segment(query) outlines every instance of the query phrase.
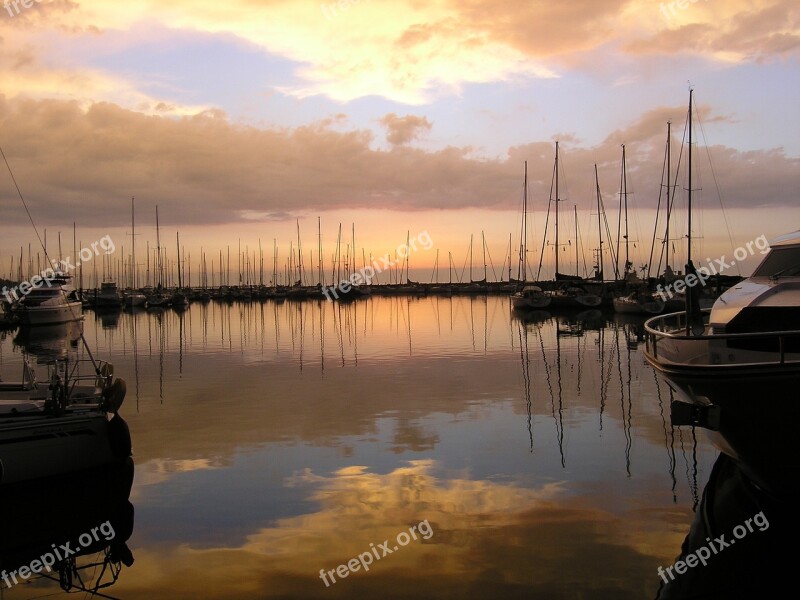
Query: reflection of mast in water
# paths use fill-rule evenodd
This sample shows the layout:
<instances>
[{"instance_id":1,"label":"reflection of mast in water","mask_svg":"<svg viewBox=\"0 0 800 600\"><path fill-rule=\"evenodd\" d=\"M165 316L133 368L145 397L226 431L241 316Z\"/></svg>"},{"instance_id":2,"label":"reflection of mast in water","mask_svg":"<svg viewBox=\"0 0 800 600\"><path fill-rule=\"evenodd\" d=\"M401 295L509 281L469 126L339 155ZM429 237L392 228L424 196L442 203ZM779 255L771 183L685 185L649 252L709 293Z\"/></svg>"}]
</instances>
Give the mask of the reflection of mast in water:
<instances>
[{"instance_id":1,"label":"reflection of mast in water","mask_svg":"<svg viewBox=\"0 0 800 600\"><path fill-rule=\"evenodd\" d=\"M624 381L622 370L621 351L619 331L619 326L615 323L615 350L617 354L617 361L620 391L621 415L624 436L626 441L625 448L626 469L628 477L631 477L630 464L631 466L630 454L632 443L630 427L630 416L626 415L625 400L625 396L626 386L629 395L628 404L628 414L630 410L630 388L631 378L630 347L628 351L627 361L628 377L627 387Z\"/></svg>"},{"instance_id":2,"label":"reflection of mast in water","mask_svg":"<svg viewBox=\"0 0 800 600\"><path fill-rule=\"evenodd\" d=\"M409 356L413 355L412 354L412 346L411 323L411 300L409 296L406 301L406 307L408 312L407 327L408 346L409 350Z\"/></svg>"},{"instance_id":3,"label":"reflection of mast in water","mask_svg":"<svg viewBox=\"0 0 800 600\"><path fill-rule=\"evenodd\" d=\"M557 375L558 395L558 418L556 422L556 427L557 431L559 448L561 459L562 468L565 468L565 458L563 448L563 439L564 435L563 422L563 391L561 369L561 360L560 337L556 334Z\"/></svg>"},{"instance_id":4,"label":"reflection of mast in water","mask_svg":"<svg viewBox=\"0 0 800 600\"><path fill-rule=\"evenodd\" d=\"M664 411L664 407L660 385L660 381L655 369L651 369L653 374L656 386L658 400L665 440L665 446L667 450L669 461L669 471L672 481L673 502L677 504L677 496L676 492L677 482L675 474L676 461L675 454L675 435L674 437L675 428L671 423L670 418L670 432L667 431L667 423ZM670 403L672 400L673 390L669 387L670 393Z\"/></svg>"},{"instance_id":5,"label":"reflection of mast in water","mask_svg":"<svg viewBox=\"0 0 800 600\"><path fill-rule=\"evenodd\" d=\"M298 309L298 324L300 340L299 345L300 345L299 356L299 367L301 373L303 369L304 351L304 328L303 309L304 303L302 302L297 303Z\"/></svg>"},{"instance_id":6,"label":"reflection of mast in water","mask_svg":"<svg viewBox=\"0 0 800 600\"><path fill-rule=\"evenodd\" d=\"M697 440L695 426L691 426L692 436L692 460L691 467L686 456L686 451L684 446L683 433L682 429L678 427L679 433L681 450L686 464L686 475L693 501L692 510L695 511L699 501L698 483Z\"/></svg>"},{"instance_id":7,"label":"reflection of mast in water","mask_svg":"<svg viewBox=\"0 0 800 600\"><path fill-rule=\"evenodd\" d=\"M163 385L164 363L165 344L164 321L164 312L160 312L155 314L159 325L159 391L160 403L163 404Z\"/></svg>"},{"instance_id":8,"label":"reflection of mast in water","mask_svg":"<svg viewBox=\"0 0 800 600\"><path fill-rule=\"evenodd\" d=\"M324 317L326 310L327 303L320 301L319 305L320 323L320 361L321 371L324 377L324 360L325 356L324 343Z\"/></svg>"},{"instance_id":9,"label":"reflection of mast in water","mask_svg":"<svg viewBox=\"0 0 800 600\"><path fill-rule=\"evenodd\" d=\"M341 327L341 311L342 303L336 303L333 310L334 322L334 330L336 334L340 352L341 364L344 368L345 364L343 341L343 335Z\"/></svg>"},{"instance_id":10,"label":"reflection of mast in water","mask_svg":"<svg viewBox=\"0 0 800 600\"><path fill-rule=\"evenodd\" d=\"M605 326L598 329L598 352L599 356L601 380L600 385L600 400L599 423L599 430L602 431L603 427L603 418L608 386L610 380L611 372L610 365L607 375L605 369Z\"/></svg>"},{"instance_id":11,"label":"reflection of mast in water","mask_svg":"<svg viewBox=\"0 0 800 600\"><path fill-rule=\"evenodd\" d=\"M278 309L279 304L276 302L273 303L274 310L275 344L276 355L280 355L280 345L279 347L280 339L279 314Z\"/></svg>"},{"instance_id":12,"label":"reflection of mast in water","mask_svg":"<svg viewBox=\"0 0 800 600\"><path fill-rule=\"evenodd\" d=\"M523 381L527 412L527 426L529 435L530 449L533 453L532 416L531 384L528 339L528 328L520 321L517 322L519 339L520 355L522 366ZM522 334L523 328L525 333L523 342Z\"/></svg>"},{"instance_id":13,"label":"reflection of mast in water","mask_svg":"<svg viewBox=\"0 0 800 600\"><path fill-rule=\"evenodd\" d=\"M139 380L138 357L138 349L137 328L136 324L137 316L134 311L130 315L131 322L132 340L134 362L135 384L135 391L137 414L139 411Z\"/></svg>"},{"instance_id":14,"label":"reflection of mast in water","mask_svg":"<svg viewBox=\"0 0 800 600\"><path fill-rule=\"evenodd\" d=\"M177 313L179 321L179 378L182 378L183 348L184 344L184 311L180 311Z\"/></svg>"},{"instance_id":15,"label":"reflection of mast in water","mask_svg":"<svg viewBox=\"0 0 800 600\"><path fill-rule=\"evenodd\" d=\"M559 421L556 417L555 408L555 399L551 379L551 371L548 363L544 346L543 337L540 332L539 338L543 361L545 366L546 379L551 400L551 412L556 426L557 436L561 458L562 468L566 465L563 450L563 438L562 429L559 425ZM559 394L559 419L561 414L561 387L560 364L560 345L558 342L558 335L556 335L557 345L558 376Z\"/></svg>"}]
</instances>

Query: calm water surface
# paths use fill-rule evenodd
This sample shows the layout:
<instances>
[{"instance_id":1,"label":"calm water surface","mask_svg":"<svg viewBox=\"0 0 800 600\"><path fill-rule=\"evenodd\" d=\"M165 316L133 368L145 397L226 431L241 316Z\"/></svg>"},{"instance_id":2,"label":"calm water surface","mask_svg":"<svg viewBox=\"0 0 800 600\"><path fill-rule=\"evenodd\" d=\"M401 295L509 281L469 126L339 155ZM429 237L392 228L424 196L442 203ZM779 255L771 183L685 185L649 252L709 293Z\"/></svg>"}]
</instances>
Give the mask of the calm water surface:
<instances>
[{"instance_id":1,"label":"calm water surface","mask_svg":"<svg viewBox=\"0 0 800 600\"><path fill-rule=\"evenodd\" d=\"M573 317L536 313L521 321L510 311L508 298L375 298L350 304L307 302L193 305L185 313L86 314L83 332L95 356L110 360L129 388L121 413L131 428L136 469L131 499L136 521L129 544L135 560L104 593L124 599L165 598L653 598L658 588L657 567L671 565L688 530L698 498L717 454L701 433L669 426L670 391L643 359L640 320L592 311ZM45 334L24 339L14 333L1 340L2 375L16 379L21 359L20 342L38 354L68 350L69 341ZM3 591L3 598L33 598L59 591L56 583L39 580ZM341 577L336 567L373 550L372 564ZM417 524L416 540L404 533ZM387 539L389 554L377 548Z\"/></svg>"}]
</instances>

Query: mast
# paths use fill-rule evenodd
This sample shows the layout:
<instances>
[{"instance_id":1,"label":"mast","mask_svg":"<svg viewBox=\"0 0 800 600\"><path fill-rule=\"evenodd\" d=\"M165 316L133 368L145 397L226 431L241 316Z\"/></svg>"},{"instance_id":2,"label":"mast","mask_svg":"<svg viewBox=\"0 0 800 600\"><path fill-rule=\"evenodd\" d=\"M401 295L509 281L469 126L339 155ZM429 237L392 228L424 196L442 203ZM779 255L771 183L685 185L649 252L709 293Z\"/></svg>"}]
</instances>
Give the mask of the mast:
<instances>
[{"instance_id":1,"label":"mast","mask_svg":"<svg viewBox=\"0 0 800 600\"><path fill-rule=\"evenodd\" d=\"M577 209L577 205L574 205L574 213L576 244L575 243L576 265L576 277L579 277L579 262L578 239L578 232Z\"/></svg>"},{"instance_id":2,"label":"mast","mask_svg":"<svg viewBox=\"0 0 800 600\"><path fill-rule=\"evenodd\" d=\"M470 283L472 283L473 277L472 273L473 271L473 234L471 234L470 239L470 248L469 252L470 258L470 264L469 275Z\"/></svg>"},{"instance_id":3,"label":"mast","mask_svg":"<svg viewBox=\"0 0 800 600\"><path fill-rule=\"evenodd\" d=\"M163 287L163 276L162 263L160 241L159 219L158 216L158 205L156 205L156 218L157 240L157 259L158 287L160 291Z\"/></svg>"},{"instance_id":4,"label":"mast","mask_svg":"<svg viewBox=\"0 0 800 600\"><path fill-rule=\"evenodd\" d=\"M689 146L688 151L688 231L687 258L687 263L691 262L691 246L692 224L692 137L692 103L693 89L690 89L688 123L688 142Z\"/></svg>"},{"instance_id":5,"label":"mast","mask_svg":"<svg viewBox=\"0 0 800 600\"><path fill-rule=\"evenodd\" d=\"M594 166L595 170L596 190L597 211L598 219L599 251L598 249L598 277L601 282L603 279L603 257L602 253L603 249L603 243L601 222L600 199L600 194L599 179L597 169L597 165L596 162Z\"/></svg>"},{"instance_id":6,"label":"mast","mask_svg":"<svg viewBox=\"0 0 800 600\"><path fill-rule=\"evenodd\" d=\"M518 271L518 276L524 285L527 280L527 213L528 191L527 164L527 159L524 163L523 197L523 218L520 263L520 268Z\"/></svg>"},{"instance_id":7,"label":"mast","mask_svg":"<svg viewBox=\"0 0 800 600\"><path fill-rule=\"evenodd\" d=\"M669 231L671 211L670 183L671 173L671 122L668 120L667 149L667 178L666 217L665 240L666 250L665 259L666 267L669 267Z\"/></svg>"},{"instance_id":8,"label":"mast","mask_svg":"<svg viewBox=\"0 0 800 600\"><path fill-rule=\"evenodd\" d=\"M626 159L626 152L625 145L622 143L622 158L620 180L620 207L624 215L625 229L623 237L625 241L625 261L623 267L623 280L627 275L629 267L629 242L628 219L627 188ZM619 244L619 235L618 237L618 246Z\"/></svg>"},{"instance_id":9,"label":"mast","mask_svg":"<svg viewBox=\"0 0 800 600\"><path fill-rule=\"evenodd\" d=\"M322 286L323 284L323 253L322 249L321 226L321 217L318 216L318 273L319 285Z\"/></svg>"},{"instance_id":10,"label":"mast","mask_svg":"<svg viewBox=\"0 0 800 600\"><path fill-rule=\"evenodd\" d=\"M134 205L134 196L131 200L132 230L132 271L133 269L132 278L132 286L135 291L136 288L137 279L136 276L136 265L135 242L135 228Z\"/></svg>"},{"instance_id":11,"label":"mast","mask_svg":"<svg viewBox=\"0 0 800 600\"><path fill-rule=\"evenodd\" d=\"M558 281L559 263L559 210L558 206L559 200L559 186L558 163L558 154L559 142L556 140L555 169L555 249L556 253L555 260L555 275L554 280Z\"/></svg>"},{"instance_id":12,"label":"mast","mask_svg":"<svg viewBox=\"0 0 800 600\"><path fill-rule=\"evenodd\" d=\"M486 250L486 244L484 231L482 229L482 239L483 251L484 273L484 284L486 285L488 280L487 273Z\"/></svg>"},{"instance_id":13,"label":"mast","mask_svg":"<svg viewBox=\"0 0 800 600\"><path fill-rule=\"evenodd\" d=\"M179 291L182 287L181 266L180 249L179 234L176 230L176 238L177 260L178 284Z\"/></svg>"}]
</instances>

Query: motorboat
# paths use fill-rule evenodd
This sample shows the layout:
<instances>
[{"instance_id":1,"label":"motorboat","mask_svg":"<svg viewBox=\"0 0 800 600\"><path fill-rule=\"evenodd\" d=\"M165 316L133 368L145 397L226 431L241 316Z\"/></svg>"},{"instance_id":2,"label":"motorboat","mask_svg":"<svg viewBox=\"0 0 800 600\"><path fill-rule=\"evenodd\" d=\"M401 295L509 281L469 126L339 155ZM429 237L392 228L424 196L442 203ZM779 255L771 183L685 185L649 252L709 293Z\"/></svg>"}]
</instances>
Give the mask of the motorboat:
<instances>
[{"instance_id":1,"label":"motorboat","mask_svg":"<svg viewBox=\"0 0 800 600\"><path fill-rule=\"evenodd\" d=\"M101 286L94 299L94 306L97 308L120 308L122 305L122 297L118 289L116 282L112 281L101 281Z\"/></svg>"},{"instance_id":2,"label":"motorboat","mask_svg":"<svg viewBox=\"0 0 800 600\"><path fill-rule=\"evenodd\" d=\"M745 432L770 429L776 434L769 439L776 441L794 436L794 419L776 419L775 414L790 414L800 383L800 230L772 240L769 251L751 276L723 293L711 308L697 314L697 309L655 317L646 322L645 356L649 363L661 372L679 399L672 406L672 424L701 426L709 430L712 441L720 450L733 457L747 459L762 476L781 465L781 453L765 452L761 441L755 448L754 437ZM762 456L770 456L771 465L761 464Z\"/></svg>"},{"instance_id":3,"label":"motorboat","mask_svg":"<svg viewBox=\"0 0 800 600\"><path fill-rule=\"evenodd\" d=\"M67 289L71 278L68 274L59 273L38 287L33 287L15 306L15 311L19 318L20 323L33 325L54 324L77 320L83 318L82 311L82 304L73 290Z\"/></svg>"}]
</instances>

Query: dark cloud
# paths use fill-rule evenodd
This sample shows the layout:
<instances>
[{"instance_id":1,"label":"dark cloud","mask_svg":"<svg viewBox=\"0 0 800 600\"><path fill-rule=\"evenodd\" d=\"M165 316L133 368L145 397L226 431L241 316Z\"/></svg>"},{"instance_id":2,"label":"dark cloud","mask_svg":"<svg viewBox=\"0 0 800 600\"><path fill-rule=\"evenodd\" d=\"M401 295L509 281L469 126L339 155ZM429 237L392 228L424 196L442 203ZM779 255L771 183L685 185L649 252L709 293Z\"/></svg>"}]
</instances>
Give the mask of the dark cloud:
<instances>
[{"instance_id":1,"label":"dark cloud","mask_svg":"<svg viewBox=\"0 0 800 600\"><path fill-rule=\"evenodd\" d=\"M146 116L108 103L93 104L87 111L73 101L8 99L0 96L0 141L38 224L76 222L84 226L115 226L127 223L127 204L131 196L149 203L171 206L178 224L219 224L252 220L262 214L269 221L304 210L321 211L338 209L387 208L407 210L517 207L524 159L529 161L532 200L537 207L547 198L552 170L553 142L545 140L511 148L503 161L476 158L471 147L447 147L433 152L396 144L390 152L373 148L373 134L365 130L336 131L329 127L342 119L294 128L259 129L232 124L221 111L211 110L189 117ZM638 206L654 206L660 183L666 121L672 118L676 147L682 131L685 108L658 108L645 113L625 128L614 131L598 146L586 147L564 135L562 139L562 162L571 199L583 207L594 198L593 164L598 163L603 191L616 192L620 143L627 143L628 162ZM709 150L726 207L795 206L800 160L787 156L781 148L754 152L713 145ZM0 175L0 204L3 224L22 223L25 218L7 172ZM392 117L388 122L397 144L431 125L425 117ZM701 107L707 121L731 118Z\"/></svg>"}]
</instances>

